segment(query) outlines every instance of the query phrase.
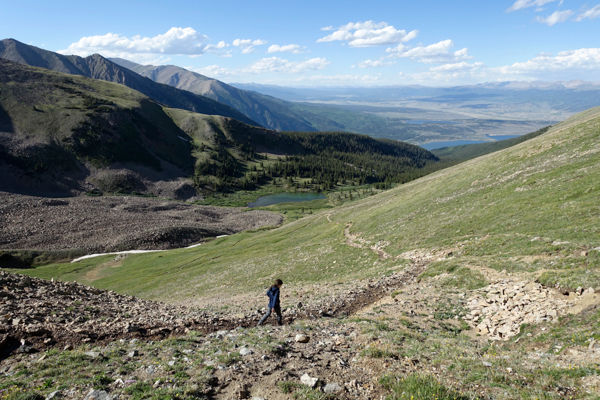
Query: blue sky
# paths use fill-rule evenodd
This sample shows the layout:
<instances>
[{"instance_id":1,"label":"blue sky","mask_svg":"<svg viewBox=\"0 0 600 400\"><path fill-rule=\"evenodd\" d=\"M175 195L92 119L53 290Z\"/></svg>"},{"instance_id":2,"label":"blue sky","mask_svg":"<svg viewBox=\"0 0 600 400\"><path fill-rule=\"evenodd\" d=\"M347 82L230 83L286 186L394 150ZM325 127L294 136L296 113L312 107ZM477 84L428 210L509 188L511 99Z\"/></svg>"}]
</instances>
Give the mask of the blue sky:
<instances>
[{"instance_id":1,"label":"blue sky","mask_svg":"<svg viewBox=\"0 0 600 400\"><path fill-rule=\"evenodd\" d=\"M66 54L88 55L96 52L109 57L120 57L146 64L175 64L229 82L252 82L293 86L332 86L343 85L364 86L422 84L438 86L512 80L600 80L600 0L519 0L389 1L385 0L353 1L222 0L218 1L149 0L143 1L10 1L0 0L0 35Z\"/></svg>"}]
</instances>

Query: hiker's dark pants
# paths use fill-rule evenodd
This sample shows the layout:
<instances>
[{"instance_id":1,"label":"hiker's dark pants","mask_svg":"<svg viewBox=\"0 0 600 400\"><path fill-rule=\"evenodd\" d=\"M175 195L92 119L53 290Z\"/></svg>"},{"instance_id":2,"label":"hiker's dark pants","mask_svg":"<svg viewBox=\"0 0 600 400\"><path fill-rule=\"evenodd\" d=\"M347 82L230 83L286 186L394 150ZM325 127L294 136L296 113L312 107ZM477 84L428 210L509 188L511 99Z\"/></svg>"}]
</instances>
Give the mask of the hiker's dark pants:
<instances>
[{"instance_id":1,"label":"hiker's dark pants","mask_svg":"<svg viewBox=\"0 0 600 400\"><path fill-rule=\"evenodd\" d=\"M277 317L277 321L278 325L282 325L283 324L282 319L282 315L280 306L277 306L273 308ZM258 324L259 325L260 325L264 324L271 314L271 308L269 308L266 313L261 319Z\"/></svg>"}]
</instances>

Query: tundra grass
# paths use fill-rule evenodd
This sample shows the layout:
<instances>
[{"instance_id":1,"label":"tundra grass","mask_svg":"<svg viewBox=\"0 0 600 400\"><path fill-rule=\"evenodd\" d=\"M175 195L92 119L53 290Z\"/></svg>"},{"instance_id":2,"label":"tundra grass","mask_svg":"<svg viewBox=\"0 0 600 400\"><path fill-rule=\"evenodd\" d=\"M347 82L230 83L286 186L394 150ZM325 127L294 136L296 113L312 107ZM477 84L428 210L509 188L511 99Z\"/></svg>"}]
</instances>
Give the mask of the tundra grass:
<instances>
[{"instance_id":1,"label":"tundra grass","mask_svg":"<svg viewBox=\"0 0 600 400\"><path fill-rule=\"evenodd\" d=\"M587 282L597 282L600 276L600 153L600 107L581 114L552 128L546 133L519 145L454 166L373 196L314 214L269 231L236 234L193 249L172 251L127 257L118 268L110 268L104 277L92 283L96 286L147 297L166 300L187 299L218 294L253 292L275 277L282 277L293 285L347 281L380 275L392 268L403 264L403 253L409 251L434 252L441 249L451 250L456 267L474 263L510 273L523 271L544 276L547 285L563 284L569 287L585 286ZM87 263L75 272L72 265L56 264L25 271L35 276L82 279L89 270L99 267L105 261L98 259ZM343 229L351 222L350 232L373 244L380 242L391 257L383 260L367 248L360 249L347 245Z\"/></svg>"}]
</instances>

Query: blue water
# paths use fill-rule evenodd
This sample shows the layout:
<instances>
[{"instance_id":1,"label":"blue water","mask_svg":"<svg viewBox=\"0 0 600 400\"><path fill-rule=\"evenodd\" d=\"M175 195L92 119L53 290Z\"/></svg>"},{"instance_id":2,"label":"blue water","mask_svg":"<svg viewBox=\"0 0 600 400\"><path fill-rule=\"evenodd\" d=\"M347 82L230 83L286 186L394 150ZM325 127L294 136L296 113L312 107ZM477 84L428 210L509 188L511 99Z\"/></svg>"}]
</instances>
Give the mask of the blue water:
<instances>
[{"instance_id":1,"label":"blue water","mask_svg":"<svg viewBox=\"0 0 600 400\"><path fill-rule=\"evenodd\" d=\"M433 120L424 120L412 119L410 120L403 120L402 122L406 124L414 125L435 124L455 124L459 123L455 121Z\"/></svg>"},{"instance_id":2,"label":"blue water","mask_svg":"<svg viewBox=\"0 0 600 400\"><path fill-rule=\"evenodd\" d=\"M521 136L519 135L488 135L486 136L497 141L505 140L510 139Z\"/></svg>"},{"instance_id":3,"label":"blue water","mask_svg":"<svg viewBox=\"0 0 600 400\"><path fill-rule=\"evenodd\" d=\"M310 201L318 199L324 199L327 197L321 193L314 193L298 192L296 193L281 193L259 197L255 202L248 203L248 207L263 207L267 206L281 203L298 202Z\"/></svg>"},{"instance_id":4,"label":"blue water","mask_svg":"<svg viewBox=\"0 0 600 400\"><path fill-rule=\"evenodd\" d=\"M444 141L425 143L420 146L428 150L432 150L441 148L446 147L450 147L463 145L480 143L484 143L486 141L466 140L455 140L451 141Z\"/></svg>"},{"instance_id":5,"label":"blue water","mask_svg":"<svg viewBox=\"0 0 600 400\"><path fill-rule=\"evenodd\" d=\"M431 142L420 146L428 150L432 150L441 148L446 147L451 147L470 144L484 143L489 141L473 140L455 140L451 141L447 141ZM521 136L519 135L488 135L486 136L495 141L500 141L509 139Z\"/></svg>"}]
</instances>

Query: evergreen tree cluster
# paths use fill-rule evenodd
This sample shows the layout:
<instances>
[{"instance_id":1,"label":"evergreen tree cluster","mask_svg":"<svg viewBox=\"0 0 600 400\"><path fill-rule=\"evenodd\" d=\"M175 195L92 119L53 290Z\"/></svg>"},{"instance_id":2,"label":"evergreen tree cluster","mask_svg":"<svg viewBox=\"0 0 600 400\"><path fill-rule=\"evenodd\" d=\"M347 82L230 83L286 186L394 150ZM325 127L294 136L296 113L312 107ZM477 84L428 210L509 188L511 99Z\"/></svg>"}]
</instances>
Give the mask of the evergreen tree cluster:
<instances>
[{"instance_id":1,"label":"evergreen tree cluster","mask_svg":"<svg viewBox=\"0 0 600 400\"><path fill-rule=\"evenodd\" d=\"M285 180L292 186L322 190L332 189L339 185L354 185L375 184L382 189L394 183L402 183L422 175L425 167L437 161L436 157L426 150L410 144L383 139L375 139L367 136L345 133L304 133L288 132L280 133L261 130L259 135L252 135L245 132L236 131L229 137L218 135L212 147L204 146L202 150L209 153L209 157L197 163L194 179L197 186L214 191L250 190L277 178ZM280 154L278 161L266 162L264 156L259 153ZM252 166L248 167L250 161L257 163Z\"/></svg>"}]
</instances>

